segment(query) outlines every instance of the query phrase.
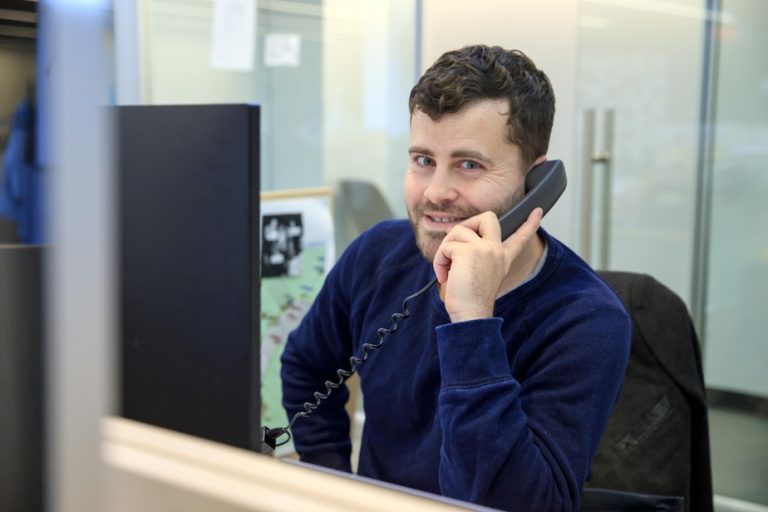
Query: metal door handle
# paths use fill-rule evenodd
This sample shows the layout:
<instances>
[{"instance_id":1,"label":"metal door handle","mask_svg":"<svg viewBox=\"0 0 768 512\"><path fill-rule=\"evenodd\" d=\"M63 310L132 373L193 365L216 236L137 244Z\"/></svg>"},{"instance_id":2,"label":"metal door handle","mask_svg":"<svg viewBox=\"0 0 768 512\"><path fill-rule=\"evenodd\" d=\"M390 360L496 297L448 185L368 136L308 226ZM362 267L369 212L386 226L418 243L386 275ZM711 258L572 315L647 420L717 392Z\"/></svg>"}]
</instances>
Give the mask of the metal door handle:
<instances>
[{"instance_id":1,"label":"metal door handle","mask_svg":"<svg viewBox=\"0 0 768 512\"><path fill-rule=\"evenodd\" d=\"M595 150L596 128L596 113L594 109L587 109L584 116L583 177L581 209L580 244L580 251L583 258L592 264L592 218L594 207L594 200L593 193L595 178L595 167L598 163L602 168L601 193L601 205L599 252L596 268L607 269L610 261L610 240L613 158L615 112L612 108L604 111L603 148L600 152Z\"/></svg>"}]
</instances>

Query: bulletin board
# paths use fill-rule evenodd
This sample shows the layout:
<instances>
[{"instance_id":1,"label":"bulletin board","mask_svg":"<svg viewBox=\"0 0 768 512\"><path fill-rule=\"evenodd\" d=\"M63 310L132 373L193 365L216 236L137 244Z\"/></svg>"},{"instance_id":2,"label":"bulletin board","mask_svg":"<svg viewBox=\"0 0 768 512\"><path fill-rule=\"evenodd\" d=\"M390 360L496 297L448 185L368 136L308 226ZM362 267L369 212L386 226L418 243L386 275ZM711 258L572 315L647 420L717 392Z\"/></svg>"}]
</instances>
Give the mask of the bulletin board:
<instances>
[{"instance_id":1,"label":"bulletin board","mask_svg":"<svg viewBox=\"0 0 768 512\"><path fill-rule=\"evenodd\" d=\"M330 187L262 192L261 197L261 324L261 384L262 400L261 423L272 428L286 426L289 421L281 403L280 357L283 351L288 334L297 326L313 302L335 260L334 232L332 212L332 190ZM289 444L278 448L277 456L292 452L293 446Z\"/></svg>"}]
</instances>

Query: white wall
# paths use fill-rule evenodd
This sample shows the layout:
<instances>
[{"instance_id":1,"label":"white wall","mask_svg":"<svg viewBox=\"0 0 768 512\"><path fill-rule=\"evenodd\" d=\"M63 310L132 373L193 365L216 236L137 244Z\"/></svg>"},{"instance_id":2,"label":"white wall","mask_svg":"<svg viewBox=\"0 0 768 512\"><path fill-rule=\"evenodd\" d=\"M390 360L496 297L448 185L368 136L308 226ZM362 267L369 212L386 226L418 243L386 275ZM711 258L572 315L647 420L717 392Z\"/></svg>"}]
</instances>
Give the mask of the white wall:
<instances>
[{"instance_id":1,"label":"white wall","mask_svg":"<svg viewBox=\"0 0 768 512\"><path fill-rule=\"evenodd\" d=\"M147 101L155 104L253 101L257 97L256 76L255 70L251 72L223 71L210 68L209 57L212 40L213 2L174 2L163 0L149 0L147 32L143 35L149 40L147 64L149 88Z\"/></svg>"},{"instance_id":2,"label":"white wall","mask_svg":"<svg viewBox=\"0 0 768 512\"><path fill-rule=\"evenodd\" d=\"M308 0L304 2L256 0L254 57L252 69L240 71L216 69L211 66L209 58L213 41L213 2L198 0L140 0L134 4L127 0L117 3L116 37L118 57L125 60L118 62L118 97L121 102L156 104L257 103L261 104L261 189L266 190L309 187L323 185L323 115L322 82L323 67L322 50L323 44L321 0ZM266 65L264 55L264 39L273 33L296 34L300 37L300 62L298 66L275 67ZM131 68L139 68L138 72L131 75Z\"/></svg>"},{"instance_id":3,"label":"white wall","mask_svg":"<svg viewBox=\"0 0 768 512\"><path fill-rule=\"evenodd\" d=\"M481 3L471 0L424 0L423 50L422 63L425 71L443 52L471 44L497 45L510 49L519 49L525 53L549 76L554 88L556 99L556 113L548 157L563 160L569 173L569 186L561 199L542 223L548 230L567 244L574 246L577 226L572 220L578 216L578 180L573 171L576 160L576 113L577 41L579 1L573 0L524 0L512 2L505 0L486 0Z\"/></svg>"},{"instance_id":4,"label":"white wall","mask_svg":"<svg viewBox=\"0 0 768 512\"><path fill-rule=\"evenodd\" d=\"M414 64L415 3L410 0L325 0L323 17L325 40L323 51L323 102L324 108L323 131L325 135L325 182L333 186L341 179L369 180L378 187L397 216L405 216L402 182L408 163L408 133L409 127L408 96L415 81Z\"/></svg>"}]
</instances>

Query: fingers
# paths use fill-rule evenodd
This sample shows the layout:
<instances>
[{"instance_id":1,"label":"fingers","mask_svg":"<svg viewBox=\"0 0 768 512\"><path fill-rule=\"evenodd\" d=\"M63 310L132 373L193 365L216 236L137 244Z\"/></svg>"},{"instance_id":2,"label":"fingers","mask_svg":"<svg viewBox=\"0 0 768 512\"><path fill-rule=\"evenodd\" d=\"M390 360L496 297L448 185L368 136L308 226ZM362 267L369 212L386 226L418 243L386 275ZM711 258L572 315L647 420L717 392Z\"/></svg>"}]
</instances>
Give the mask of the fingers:
<instances>
[{"instance_id":1,"label":"fingers","mask_svg":"<svg viewBox=\"0 0 768 512\"><path fill-rule=\"evenodd\" d=\"M452 260L452 256L456 248L456 244L461 242L447 242L444 240L438 249L433 262L433 266L438 282L443 283L447 281L448 277L448 273L450 269Z\"/></svg>"},{"instance_id":2,"label":"fingers","mask_svg":"<svg viewBox=\"0 0 768 512\"><path fill-rule=\"evenodd\" d=\"M496 215L492 212L486 212L469 218L453 228L446 236L445 241L450 241L454 240L458 241L469 242L478 238L493 240L498 240L501 235L501 228ZM518 242L524 242L530 239L537 231L540 226L541 220L543 216L543 210L540 208L535 208L529 215L525 222L507 240L512 239Z\"/></svg>"},{"instance_id":3,"label":"fingers","mask_svg":"<svg viewBox=\"0 0 768 512\"><path fill-rule=\"evenodd\" d=\"M481 214L468 218L458 226L455 227L452 231L457 231L458 228L463 228L470 231L474 234L478 235L482 238L488 238L492 240L500 238L501 230L498 219L495 213L488 211Z\"/></svg>"},{"instance_id":4,"label":"fingers","mask_svg":"<svg viewBox=\"0 0 768 512\"><path fill-rule=\"evenodd\" d=\"M528 243L528 242L536 233L540 226L543 215L543 210L540 208L535 208L529 215L526 221L512 235L502 242L502 243L506 251L511 249L517 252Z\"/></svg>"},{"instance_id":5,"label":"fingers","mask_svg":"<svg viewBox=\"0 0 768 512\"><path fill-rule=\"evenodd\" d=\"M462 244L471 244L483 239L498 240L500 236L500 227L496 215L490 211L472 217L453 227L447 234L440 245L433 261L433 266L439 283L444 283L448 278L448 274L456 251L461 249Z\"/></svg>"},{"instance_id":6,"label":"fingers","mask_svg":"<svg viewBox=\"0 0 768 512\"><path fill-rule=\"evenodd\" d=\"M461 250L464 244L472 244L482 240L493 243L498 243L501 235L501 229L496 215L492 212L487 212L469 218L453 228L443 240L434 258L433 265L439 283L447 281L450 268L456 251ZM506 261L508 266L515 259L521 250L535 234L539 228L543 212L541 208L535 208L520 228L507 239L501 241Z\"/></svg>"}]
</instances>

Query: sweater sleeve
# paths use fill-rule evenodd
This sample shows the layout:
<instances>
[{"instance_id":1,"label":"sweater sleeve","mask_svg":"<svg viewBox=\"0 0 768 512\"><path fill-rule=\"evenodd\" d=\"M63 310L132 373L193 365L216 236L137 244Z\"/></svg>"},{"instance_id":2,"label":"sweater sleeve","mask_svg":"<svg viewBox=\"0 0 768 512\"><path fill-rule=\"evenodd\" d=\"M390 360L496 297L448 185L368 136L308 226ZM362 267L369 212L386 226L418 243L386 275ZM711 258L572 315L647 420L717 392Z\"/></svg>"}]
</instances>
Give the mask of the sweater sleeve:
<instances>
[{"instance_id":1,"label":"sweater sleeve","mask_svg":"<svg viewBox=\"0 0 768 512\"><path fill-rule=\"evenodd\" d=\"M436 328L442 381L438 402L442 440L439 468L440 491L446 496L507 510L565 511L578 510L580 494L597 446L622 383L629 349L630 323L622 307L610 308L596 314L591 307L576 308L547 324L537 327L536 336L528 340L520 352L530 360L512 372L501 331L503 319L494 318L443 325Z\"/></svg>"},{"instance_id":2,"label":"sweater sleeve","mask_svg":"<svg viewBox=\"0 0 768 512\"><path fill-rule=\"evenodd\" d=\"M283 405L290 419L298 412L303 411L304 402L315 403L314 392L326 393L326 379L336 383L338 379L336 372L339 368L348 369L351 350L348 301L341 284L349 278L346 262L354 258L346 252L339 263L331 270L320 292L298 327L289 336L281 360L281 370ZM294 445L302 461L350 472L351 443L349 436L350 421L345 406L349 394L345 384L334 390L310 416L298 418L292 428Z\"/></svg>"}]
</instances>

